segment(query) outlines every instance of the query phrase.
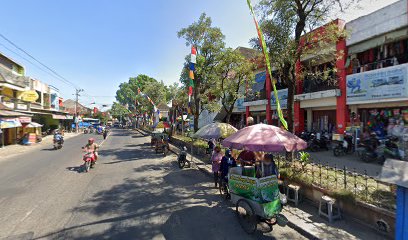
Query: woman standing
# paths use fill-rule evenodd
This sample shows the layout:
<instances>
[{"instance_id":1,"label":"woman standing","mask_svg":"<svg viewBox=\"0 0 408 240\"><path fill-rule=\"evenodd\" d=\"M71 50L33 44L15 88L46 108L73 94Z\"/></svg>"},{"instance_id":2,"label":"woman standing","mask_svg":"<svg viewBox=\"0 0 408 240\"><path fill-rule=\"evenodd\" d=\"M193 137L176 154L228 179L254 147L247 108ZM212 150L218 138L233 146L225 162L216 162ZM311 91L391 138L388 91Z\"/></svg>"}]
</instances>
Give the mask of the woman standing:
<instances>
[{"instance_id":1,"label":"woman standing","mask_svg":"<svg viewBox=\"0 0 408 240\"><path fill-rule=\"evenodd\" d=\"M221 160L222 158L221 150L219 146L216 146L213 153L211 158L212 166L212 171L213 171L215 187L217 187L218 183L219 173Z\"/></svg>"}]
</instances>

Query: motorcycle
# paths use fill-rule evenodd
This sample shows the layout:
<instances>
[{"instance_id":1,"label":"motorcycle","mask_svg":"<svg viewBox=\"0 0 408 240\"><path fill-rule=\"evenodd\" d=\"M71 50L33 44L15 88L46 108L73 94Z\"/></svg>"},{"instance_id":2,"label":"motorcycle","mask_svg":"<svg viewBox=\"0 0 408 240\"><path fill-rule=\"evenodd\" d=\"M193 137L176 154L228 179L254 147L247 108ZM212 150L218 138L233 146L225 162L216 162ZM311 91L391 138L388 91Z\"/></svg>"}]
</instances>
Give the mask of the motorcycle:
<instances>
[{"instance_id":1,"label":"motorcycle","mask_svg":"<svg viewBox=\"0 0 408 240\"><path fill-rule=\"evenodd\" d=\"M63 138L62 138L58 140L54 139L53 142L54 146L54 150L57 150L62 148L63 146L64 141Z\"/></svg>"},{"instance_id":2,"label":"motorcycle","mask_svg":"<svg viewBox=\"0 0 408 240\"><path fill-rule=\"evenodd\" d=\"M89 130L88 129L84 129L83 133L86 134L90 133L89 132Z\"/></svg>"},{"instance_id":3,"label":"motorcycle","mask_svg":"<svg viewBox=\"0 0 408 240\"><path fill-rule=\"evenodd\" d=\"M339 156L351 153L353 152L353 136L349 135L345 135L343 141L337 141L337 147L336 145L333 149L333 152L334 156L338 157Z\"/></svg>"},{"instance_id":4,"label":"motorcycle","mask_svg":"<svg viewBox=\"0 0 408 240\"><path fill-rule=\"evenodd\" d=\"M398 137L393 136L389 136L385 141L384 155L384 159L390 158L394 159L398 159L401 160L402 158L402 157L399 152L398 143L399 140Z\"/></svg>"},{"instance_id":5,"label":"motorcycle","mask_svg":"<svg viewBox=\"0 0 408 240\"><path fill-rule=\"evenodd\" d=\"M319 151L320 149L324 149L329 150L329 146L330 142L329 138L324 134L322 134L319 140L313 132L310 136L310 140L308 142L308 148L313 152Z\"/></svg>"},{"instance_id":6,"label":"motorcycle","mask_svg":"<svg viewBox=\"0 0 408 240\"><path fill-rule=\"evenodd\" d=\"M181 151L178 157L178 164L180 169L184 168L187 161L187 147L184 146Z\"/></svg>"},{"instance_id":7,"label":"motorcycle","mask_svg":"<svg viewBox=\"0 0 408 240\"><path fill-rule=\"evenodd\" d=\"M300 138L307 142L310 140L312 133L307 131L303 131L299 136Z\"/></svg>"},{"instance_id":8,"label":"motorcycle","mask_svg":"<svg viewBox=\"0 0 408 240\"><path fill-rule=\"evenodd\" d=\"M83 168L85 172L89 172L90 168L94 165L95 161L95 156L94 152L89 150L85 150L85 153L83 157L84 165L83 163Z\"/></svg>"},{"instance_id":9,"label":"motorcycle","mask_svg":"<svg viewBox=\"0 0 408 240\"><path fill-rule=\"evenodd\" d=\"M360 159L365 162L377 162L381 164L385 161L384 154L381 153L382 151L373 147L373 144L368 140L363 143L362 143L359 145L365 149L360 153Z\"/></svg>"}]
</instances>

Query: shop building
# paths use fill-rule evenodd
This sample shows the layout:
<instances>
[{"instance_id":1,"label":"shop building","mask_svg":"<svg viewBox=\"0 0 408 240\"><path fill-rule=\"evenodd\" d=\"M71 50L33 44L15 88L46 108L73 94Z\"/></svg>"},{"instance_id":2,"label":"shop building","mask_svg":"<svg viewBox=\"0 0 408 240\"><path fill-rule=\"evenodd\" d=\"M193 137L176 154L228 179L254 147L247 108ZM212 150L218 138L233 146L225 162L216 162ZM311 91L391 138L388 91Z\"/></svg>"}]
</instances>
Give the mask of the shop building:
<instances>
[{"instance_id":1,"label":"shop building","mask_svg":"<svg viewBox=\"0 0 408 240\"><path fill-rule=\"evenodd\" d=\"M395 126L399 129L403 124L403 117L408 115L408 27L407 0L401 0L385 7L371 14L359 18L353 21L349 22L346 26L351 35L347 42L348 51L347 66L347 104L354 119L363 129L376 132L378 136L383 137L392 133Z\"/></svg>"},{"instance_id":2,"label":"shop building","mask_svg":"<svg viewBox=\"0 0 408 240\"><path fill-rule=\"evenodd\" d=\"M321 37L314 37L324 35L326 31L331 31L332 36L337 31L343 31L346 23L342 20L338 19L316 29L302 37L301 42L305 49L311 46L312 51L304 53L296 66L297 88L297 92L295 96L294 110L295 120L295 131L299 133L305 130L321 132L326 131L330 133L337 132L341 132L345 130L348 116L348 112L346 104L346 93L345 89L346 83L345 61L346 57L346 39L340 38L327 40ZM319 43L315 44L316 41L324 41L324 47L319 49L313 49L315 45L321 47Z\"/></svg>"}]
</instances>

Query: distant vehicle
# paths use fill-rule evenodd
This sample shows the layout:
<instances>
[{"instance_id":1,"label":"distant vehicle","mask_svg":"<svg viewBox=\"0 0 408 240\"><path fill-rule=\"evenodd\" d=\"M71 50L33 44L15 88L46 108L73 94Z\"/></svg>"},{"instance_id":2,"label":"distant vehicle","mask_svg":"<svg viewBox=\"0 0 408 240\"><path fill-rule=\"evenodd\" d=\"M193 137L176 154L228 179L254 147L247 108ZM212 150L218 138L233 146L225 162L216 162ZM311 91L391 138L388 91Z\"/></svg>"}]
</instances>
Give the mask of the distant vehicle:
<instances>
[{"instance_id":1,"label":"distant vehicle","mask_svg":"<svg viewBox=\"0 0 408 240\"><path fill-rule=\"evenodd\" d=\"M97 127L98 126L101 124L100 119L88 118L83 118L82 121L83 124L86 128L86 125L89 126Z\"/></svg>"},{"instance_id":2,"label":"distant vehicle","mask_svg":"<svg viewBox=\"0 0 408 240\"><path fill-rule=\"evenodd\" d=\"M114 129L115 128L119 128L120 126L121 125L117 122L113 124Z\"/></svg>"}]
</instances>

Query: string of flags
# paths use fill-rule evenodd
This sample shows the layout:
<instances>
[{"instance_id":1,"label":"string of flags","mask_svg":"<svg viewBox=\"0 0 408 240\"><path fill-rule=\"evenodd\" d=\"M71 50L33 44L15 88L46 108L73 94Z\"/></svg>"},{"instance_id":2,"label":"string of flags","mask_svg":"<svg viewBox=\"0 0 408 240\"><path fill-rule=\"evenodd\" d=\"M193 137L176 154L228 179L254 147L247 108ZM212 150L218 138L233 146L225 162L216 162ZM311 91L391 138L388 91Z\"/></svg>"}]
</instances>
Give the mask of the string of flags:
<instances>
[{"instance_id":1,"label":"string of flags","mask_svg":"<svg viewBox=\"0 0 408 240\"><path fill-rule=\"evenodd\" d=\"M254 22L256 26L257 31L260 43L262 47L263 53L267 67L268 73L270 77L272 77L272 73L270 64L269 55L268 50L267 52L266 44L261 28L260 28L254 12L253 8L251 4L251 0L247 0L247 3L253 17ZM272 83L274 94L276 100L277 110L278 116L282 124L286 130L288 130L288 126L286 121L284 118L280 105L280 103L275 83L275 81L272 81Z\"/></svg>"},{"instance_id":2,"label":"string of flags","mask_svg":"<svg viewBox=\"0 0 408 240\"><path fill-rule=\"evenodd\" d=\"M154 112L158 112L156 113L160 115L160 112L153 101L152 100L148 95L142 92L141 91L139 87L138 90L138 94L144 97L152 104L154 108Z\"/></svg>"}]
</instances>

